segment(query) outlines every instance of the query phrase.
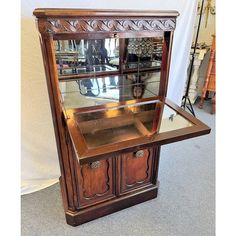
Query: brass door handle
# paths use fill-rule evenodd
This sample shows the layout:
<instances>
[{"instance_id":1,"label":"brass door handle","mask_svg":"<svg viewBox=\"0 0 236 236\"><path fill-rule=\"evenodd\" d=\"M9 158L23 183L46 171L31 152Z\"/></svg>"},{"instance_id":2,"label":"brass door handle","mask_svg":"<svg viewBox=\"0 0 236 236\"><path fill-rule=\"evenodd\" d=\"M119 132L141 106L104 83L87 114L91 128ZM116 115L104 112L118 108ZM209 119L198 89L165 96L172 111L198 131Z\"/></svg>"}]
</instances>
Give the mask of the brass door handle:
<instances>
[{"instance_id":1,"label":"brass door handle","mask_svg":"<svg viewBox=\"0 0 236 236\"><path fill-rule=\"evenodd\" d=\"M92 162L90 165L90 166L92 169L96 169L100 167L100 161L94 161L96 162Z\"/></svg>"},{"instance_id":2,"label":"brass door handle","mask_svg":"<svg viewBox=\"0 0 236 236\"><path fill-rule=\"evenodd\" d=\"M135 155L136 158L140 158L144 156L144 151L142 150L140 150L136 152Z\"/></svg>"}]
</instances>

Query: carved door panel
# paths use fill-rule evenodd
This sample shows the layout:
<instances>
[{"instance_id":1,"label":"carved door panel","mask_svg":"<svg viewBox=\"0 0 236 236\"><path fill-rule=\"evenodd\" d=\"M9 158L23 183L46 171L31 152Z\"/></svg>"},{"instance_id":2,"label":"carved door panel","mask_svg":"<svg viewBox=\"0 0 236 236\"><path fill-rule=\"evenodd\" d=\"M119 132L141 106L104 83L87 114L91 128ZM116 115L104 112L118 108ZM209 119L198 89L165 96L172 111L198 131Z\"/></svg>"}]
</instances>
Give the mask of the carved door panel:
<instances>
[{"instance_id":1,"label":"carved door panel","mask_svg":"<svg viewBox=\"0 0 236 236\"><path fill-rule=\"evenodd\" d=\"M113 178L114 170L113 172L114 166L114 162L113 158L97 161L79 166L77 167L78 172L79 198L80 207L91 205L98 202L106 200L110 198L114 197L114 176Z\"/></svg>"},{"instance_id":2,"label":"carved door panel","mask_svg":"<svg viewBox=\"0 0 236 236\"><path fill-rule=\"evenodd\" d=\"M146 149L140 150L136 152L132 152L122 155L120 159L120 163L121 169L120 168L121 176L121 193L128 192L126 191L132 190L139 187L143 187L143 186L151 183L152 173L153 154L153 150L151 147L150 149Z\"/></svg>"}]
</instances>

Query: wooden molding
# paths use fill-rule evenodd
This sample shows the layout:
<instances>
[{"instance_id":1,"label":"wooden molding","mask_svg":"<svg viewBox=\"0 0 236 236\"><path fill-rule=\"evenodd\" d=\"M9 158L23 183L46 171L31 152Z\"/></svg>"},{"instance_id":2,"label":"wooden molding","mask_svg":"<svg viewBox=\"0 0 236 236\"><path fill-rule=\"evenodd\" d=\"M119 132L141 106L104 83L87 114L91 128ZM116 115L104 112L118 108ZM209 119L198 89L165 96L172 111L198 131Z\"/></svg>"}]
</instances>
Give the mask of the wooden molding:
<instances>
[{"instance_id":1,"label":"wooden molding","mask_svg":"<svg viewBox=\"0 0 236 236\"><path fill-rule=\"evenodd\" d=\"M108 17L104 18L98 17L93 17L92 19L89 17L78 17L74 18L44 18L38 19L38 28L41 34L49 33L54 34L77 33L100 33L104 32L115 33L123 32L121 33L142 32L146 32L169 31L173 31L176 25L176 21L175 17L171 18L148 17L142 18L133 17L131 18Z\"/></svg>"},{"instance_id":2,"label":"wooden molding","mask_svg":"<svg viewBox=\"0 0 236 236\"><path fill-rule=\"evenodd\" d=\"M98 16L116 16L129 17L133 16L144 17L150 16L161 17L175 17L179 16L179 12L174 10L165 10L160 11L156 10L137 10L113 9L89 9L61 8L36 8L33 13L36 17L40 18L47 17L68 17L87 16L91 17Z\"/></svg>"},{"instance_id":3,"label":"wooden molding","mask_svg":"<svg viewBox=\"0 0 236 236\"><path fill-rule=\"evenodd\" d=\"M148 186L147 188L137 191L134 192L127 195L127 194L118 198L107 201L90 207L85 209L81 209L80 211L66 211L66 219L68 224L74 226L80 225L87 222L95 219L109 214L137 204L157 197L158 190L158 186Z\"/></svg>"}]
</instances>

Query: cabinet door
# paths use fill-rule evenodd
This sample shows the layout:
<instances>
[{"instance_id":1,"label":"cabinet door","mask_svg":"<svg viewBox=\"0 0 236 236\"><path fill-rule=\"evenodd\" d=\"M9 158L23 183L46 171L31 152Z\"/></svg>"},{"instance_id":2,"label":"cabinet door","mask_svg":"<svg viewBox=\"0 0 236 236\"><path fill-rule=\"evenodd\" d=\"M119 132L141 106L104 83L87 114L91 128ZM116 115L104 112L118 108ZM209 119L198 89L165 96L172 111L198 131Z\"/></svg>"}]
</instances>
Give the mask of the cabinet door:
<instances>
[{"instance_id":1,"label":"cabinet door","mask_svg":"<svg viewBox=\"0 0 236 236\"><path fill-rule=\"evenodd\" d=\"M114 197L114 170L114 162L113 158L108 158L108 159L97 161L79 166L77 167L78 173L79 196L79 203L80 207L91 205Z\"/></svg>"},{"instance_id":2,"label":"cabinet door","mask_svg":"<svg viewBox=\"0 0 236 236\"><path fill-rule=\"evenodd\" d=\"M146 149L140 150L136 152L132 152L121 155L120 159L120 163L121 189L121 193L123 193L146 185L151 184L152 177L153 161L153 148L148 148L150 149Z\"/></svg>"}]
</instances>

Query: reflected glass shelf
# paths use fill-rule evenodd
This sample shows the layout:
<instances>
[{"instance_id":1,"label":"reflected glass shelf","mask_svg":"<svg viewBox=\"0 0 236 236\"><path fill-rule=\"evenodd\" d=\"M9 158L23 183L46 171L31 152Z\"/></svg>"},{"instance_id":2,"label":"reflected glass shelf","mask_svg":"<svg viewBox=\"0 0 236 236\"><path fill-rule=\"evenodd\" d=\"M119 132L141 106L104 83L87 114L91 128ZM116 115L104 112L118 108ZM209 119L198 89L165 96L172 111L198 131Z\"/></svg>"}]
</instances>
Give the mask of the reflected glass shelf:
<instances>
[{"instance_id":1,"label":"reflected glass shelf","mask_svg":"<svg viewBox=\"0 0 236 236\"><path fill-rule=\"evenodd\" d=\"M92 73L107 72L118 71L116 67L107 65L103 65L87 66L70 66L64 65L60 67L61 66L57 65L57 69L59 77L63 75L72 75L81 74Z\"/></svg>"},{"instance_id":2,"label":"reflected glass shelf","mask_svg":"<svg viewBox=\"0 0 236 236\"><path fill-rule=\"evenodd\" d=\"M112 102L126 101L130 100L153 97L158 95L159 91L160 79L159 81L160 75L158 71L153 73L140 73L141 76L137 77L137 74L121 75L117 76L110 76L79 80L72 80L64 81L59 83L62 103L65 109L85 107L98 105L105 104Z\"/></svg>"},{"instance_id":3,"label":"reflected glass shelf","mask_svg":"<svg viewBox=\"0 0 236 236\"><path fill-rule=\"evenodd\" d=\"M161 61L144 61L140 62L133 62L132 64L132 62L125 64L125 69L135 69L133 68L138 69L136 68L145 69L143 68L148 69L154 68L156 69L160 69L161 67Z\"/></svg>"},{"instance_id":4,"label":"reflected glass shelf","mask_svg":"<svg viewBox=\"0 0 236 236\"><path fill-rule=\"evenodd\" d=\"M93 73L100 74L136 71L145 71L154 70L159 71L161 68L163 45L163 34L156 37L117 39L112 38L98 39L91 39L63 40L54 40L55 58L56 60L57 72L59 79L65 79L77 77L89 76Z\"/></svg>"}]
</instances>

